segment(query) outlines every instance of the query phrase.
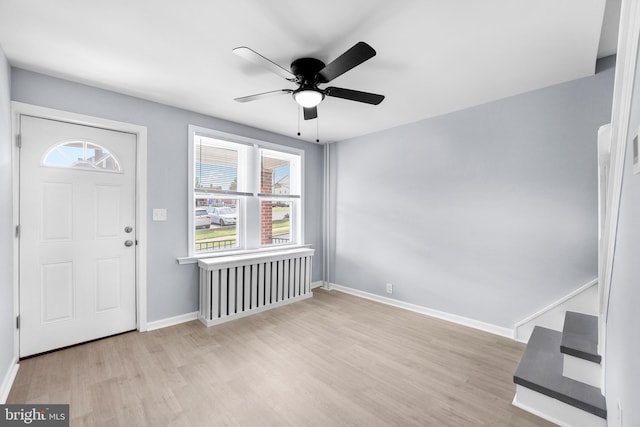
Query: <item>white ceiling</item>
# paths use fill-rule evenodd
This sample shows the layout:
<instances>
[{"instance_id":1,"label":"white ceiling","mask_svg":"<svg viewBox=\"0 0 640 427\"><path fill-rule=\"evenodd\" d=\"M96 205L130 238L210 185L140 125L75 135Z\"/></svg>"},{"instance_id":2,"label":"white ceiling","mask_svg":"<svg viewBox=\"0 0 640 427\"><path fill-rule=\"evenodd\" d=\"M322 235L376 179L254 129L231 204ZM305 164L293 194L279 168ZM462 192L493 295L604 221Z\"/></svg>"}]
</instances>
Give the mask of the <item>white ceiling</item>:
<instances>
[{"instance_id":1,"label":"white ceiling","mask_svg":"<svg viewBox=\"0 0 640 427\"><path fill-rule=\"evenodd\" d=\"M365 41L377 50L377 56L332 81L330 85L383 94L387 98L378 106L327 97L318 108L319 121L302 121L302 140L315 141L317 124L322 142L342 140L593 74L596 58L615 53L620 0L610 0L605 14L605 0L397 0L326 0L321 2L305 0L183 0L179 2L151 0L0 0L0 43L12 65L178 107L295 137L298 125L297 104L287 95L242 104L232 98L283 88L296 88L293 84L231 53L234 47L247 46L288 69L292 60L308 55L328 63L358 41Z\"/></svg>"}]
</instances>

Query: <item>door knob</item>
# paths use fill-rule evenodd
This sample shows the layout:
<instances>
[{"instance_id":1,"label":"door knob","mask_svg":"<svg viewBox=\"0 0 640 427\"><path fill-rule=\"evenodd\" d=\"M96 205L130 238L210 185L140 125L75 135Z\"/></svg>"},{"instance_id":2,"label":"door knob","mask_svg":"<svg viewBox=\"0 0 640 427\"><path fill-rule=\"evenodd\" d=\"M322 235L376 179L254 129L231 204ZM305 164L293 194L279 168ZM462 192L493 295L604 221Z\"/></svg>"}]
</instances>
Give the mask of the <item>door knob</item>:
<instances>
[{"instance_id":1,"label":"door knob","mask_svg":"<svg viewBox=\"0 0 640 427\"><path fill-rule=\"evenodd\" d=\"M130 226L126 226L124 229L125 232L127 233L131 233L133 230L134 229Z\"/></svg>"},{"instance_id":2,"label":"door knob","mask_svg":"<svg viewBox=\"0 0 640 427\"><path fill-rule=\"evenodd\" d=\"M124 244L125 244L126 247L129 247L133 245L133 241L131 240L126 240Z\"/></svg>"}]
</instances>

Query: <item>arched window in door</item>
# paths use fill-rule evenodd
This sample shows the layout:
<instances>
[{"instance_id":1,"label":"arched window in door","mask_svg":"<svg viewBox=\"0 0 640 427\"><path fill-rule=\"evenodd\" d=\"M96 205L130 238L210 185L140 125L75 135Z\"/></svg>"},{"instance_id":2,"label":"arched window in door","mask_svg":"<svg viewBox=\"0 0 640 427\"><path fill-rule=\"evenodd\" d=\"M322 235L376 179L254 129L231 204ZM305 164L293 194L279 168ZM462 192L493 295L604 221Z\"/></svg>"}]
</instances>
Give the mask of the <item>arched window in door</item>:
<instances>
[{"instance_id":1,"label":"arched window in door","mask_svg":"<svg viewBox=\"0 0 640 427\"><path fill-rule=\"evenodd\" d=\"M90 170L106 172L121 172L120 164L115 156L105 148L95 143L84 141L67 141L58 144L47 151L42 161L42 165L48 167L73 168L85 170Z\"/></svg>"}]
</instances>

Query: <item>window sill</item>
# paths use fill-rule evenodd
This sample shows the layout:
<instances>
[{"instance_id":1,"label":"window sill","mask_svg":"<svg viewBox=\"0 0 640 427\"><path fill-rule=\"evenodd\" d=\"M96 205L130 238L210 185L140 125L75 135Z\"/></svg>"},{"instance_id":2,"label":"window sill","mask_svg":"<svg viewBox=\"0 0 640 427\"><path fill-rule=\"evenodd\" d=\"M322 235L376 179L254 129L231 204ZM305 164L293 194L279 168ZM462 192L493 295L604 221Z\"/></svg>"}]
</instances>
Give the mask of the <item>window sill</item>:
<instances>
[{"instance_id":1,"label":"window sill","mask_svg":"<svg viewBox=\"0 0 640 427\"><path fill-rule=\"evenodd\" d=\"M185 264L197 264L200 259L206 259L230 256L265 253L289 249L310 248L312 244L300 244L298 245L281 245L264 248L249 250L242 250L219 252L213 252L177 258L178 264L182 265Z\"/></svg>"}]
</instances>

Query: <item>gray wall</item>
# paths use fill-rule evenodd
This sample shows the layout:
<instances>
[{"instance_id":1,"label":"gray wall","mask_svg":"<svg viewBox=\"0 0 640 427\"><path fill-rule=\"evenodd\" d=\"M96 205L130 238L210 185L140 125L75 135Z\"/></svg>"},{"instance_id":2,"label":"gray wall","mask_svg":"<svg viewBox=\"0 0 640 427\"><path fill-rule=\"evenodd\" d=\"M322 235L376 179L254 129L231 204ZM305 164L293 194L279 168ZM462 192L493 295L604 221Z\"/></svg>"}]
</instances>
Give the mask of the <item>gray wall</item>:
<instances>
[{"instance_id":1,"label":"gray wall","mask_svg":"<svg viewBox=\"0 0 640 427\"><path fill-rule=\"evenodd\" d=\"M385 282L394 284L393 298L507 328L597 277L597 172L596 145L598 127L610 121L615 59L611 57L601 62L596 75L362 137L336 143L331 148L331 180L335 189L333 194L331 282L376 294L385 295Z\"/></svg>"},{"instance_id":2,"label":"gray wall","mask_svg":"<svg viewBox=\"0 0 640 427\"><path fill-rule=\"evenodd\" d=\"M609 419L615 423L617 418L617 402L620 401L623 412L623 426L640 426L640 409L638 402L640 383L640 312L638 308L640 300L640 176L632 173L632 154L631 141L640 126L640 61L636 68L636 72L630 122L630 132L625 160L621 199L615 248L606 335L606 385L607 405L610 414Z\"/></svg>"},{"instance_id":3,"label":"gray wall","mask_svg":"<svg viewBox=\"0 0 640 427\"><path fill-rule=\"evenodd\" d=\"M12 209L13 204L12 197L12 169L11 165L12 159L10 100L10 68L3 51L0 46L0 386L4 379L14 357L13 282L13 256Z\"/></svg>"},{"instance_id":4,"label":"gray wall","mask_svg":"<svg viewBox=\"0 0 640 427\"><path fill-rule=\"evenodd\" d=\"M198 303L198 272L196 264L179 265L176 258L188 255L187 160L188 125L191 124L303 149L305 153L305 238L316 250L313 280L320 280L322 269L322 192L323 160L322 147L226 121L116 93L14 68L12 72L12 100L146 126L148 130L148 254L148 320L153 321L196 311ZM168 222L151 222L151 212L152 208L166 208L168 212Z\"/></svg>"}]
</instances>

